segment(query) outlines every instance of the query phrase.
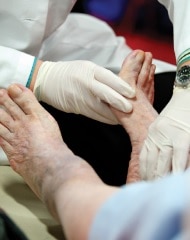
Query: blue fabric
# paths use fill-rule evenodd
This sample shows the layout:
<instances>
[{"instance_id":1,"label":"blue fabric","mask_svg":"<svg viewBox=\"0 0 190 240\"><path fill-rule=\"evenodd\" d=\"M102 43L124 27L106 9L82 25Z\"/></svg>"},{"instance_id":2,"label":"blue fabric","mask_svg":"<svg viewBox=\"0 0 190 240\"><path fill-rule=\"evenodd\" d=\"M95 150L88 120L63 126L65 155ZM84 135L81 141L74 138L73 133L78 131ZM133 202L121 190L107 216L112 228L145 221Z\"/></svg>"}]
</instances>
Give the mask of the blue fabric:
<instances>
[{"instance_id":1,"label":"blue fabric","mask_svg":"<svg viewBox=\"0 0 190 240\"><path fill-rule=\"evenodd\" d=\"M183 234L185 234L182 224L186 210L190 207L190 200L188 206L188 199L190 199L188 195L190 175L190 170L185 173L171 176L152 182L144 182L123 186L118 192L105 202L98 212L92 225L91 231L89 236L89 240L146 240L181 240Z\"/></svg>"},{"instance_id":2,"label":"blue fabric","mask_svg":"<svg viewBox=\"0 0 190 240\"><path fill-rule=\"evenodd\" d=\"M105 20L110 21L116 21L120 20L124 13L128 2L127 0L86 0L84 4L85 6L85 10L89 13L97 16Z\"/></svg>"}]
</instances>

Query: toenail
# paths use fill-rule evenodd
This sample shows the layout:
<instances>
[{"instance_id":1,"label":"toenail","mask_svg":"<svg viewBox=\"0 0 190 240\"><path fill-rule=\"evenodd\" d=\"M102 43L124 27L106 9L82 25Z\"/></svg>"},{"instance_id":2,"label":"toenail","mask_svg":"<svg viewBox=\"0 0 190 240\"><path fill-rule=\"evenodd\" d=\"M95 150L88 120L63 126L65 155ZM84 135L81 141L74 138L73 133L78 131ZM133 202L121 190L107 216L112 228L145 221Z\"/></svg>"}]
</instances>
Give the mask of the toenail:
<instances>
[{"instance_id":1,"label":"toenail","mask_svg":"<svg viewBox=\"0 0 190 240\"><path fill-rule=\"evenodd\" d=\"M22 93L22 89L16 85L10 85L9 90L9 92L10 90L12 94L17 95L21 94Z\"/></svg>"}]
</instances>

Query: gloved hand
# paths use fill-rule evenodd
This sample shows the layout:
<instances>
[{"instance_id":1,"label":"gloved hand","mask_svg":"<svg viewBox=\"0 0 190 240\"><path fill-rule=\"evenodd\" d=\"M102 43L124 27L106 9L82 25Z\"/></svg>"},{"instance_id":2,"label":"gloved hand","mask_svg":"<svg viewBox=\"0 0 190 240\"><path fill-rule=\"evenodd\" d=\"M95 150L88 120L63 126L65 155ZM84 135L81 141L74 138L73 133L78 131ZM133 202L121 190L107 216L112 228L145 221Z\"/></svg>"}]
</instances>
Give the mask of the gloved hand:
<instances>
[{"instance_id":1,"label":"gloved hand","mask_svg":"<svg viewBox=\"0 0 190 240\"><path fill-rule=\"evenodd\" d=\"M36 81L34 87L34 93L39 101L42 101L62 111L70 113L81 114L91 118L105 123L114 124L119 124L118 121L111 111L109 105L119 110L127 113L132 111L132 104L125 98L131 98L135 96L135 91L123 80L108 70L89 61L81 61L58 62L43 62L39 69Z\"/></svg>"},{"instance_id":2,"label":"gloved hand","mask_svg":"<svg viewBox=\"0 0 190 240\"><path fill-rule=\"evenodd\" d=\"M143 180L149 180L166 175L169 171L176 172L183 171L188 167L189 163L190 136L190 89L180 89L175 88L173 95L170 101L155 121L151 124L148 132L148 136L144 143L140 156L140 170L141 176Z\"/></svg>"}]
</instances>

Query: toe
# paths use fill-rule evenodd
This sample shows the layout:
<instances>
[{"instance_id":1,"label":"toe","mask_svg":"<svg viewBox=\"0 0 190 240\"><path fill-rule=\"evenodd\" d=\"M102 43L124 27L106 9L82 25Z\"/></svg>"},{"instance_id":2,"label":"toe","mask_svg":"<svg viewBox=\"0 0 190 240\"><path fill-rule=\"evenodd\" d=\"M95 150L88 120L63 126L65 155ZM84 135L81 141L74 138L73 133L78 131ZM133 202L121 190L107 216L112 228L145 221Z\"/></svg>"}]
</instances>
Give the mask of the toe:
<instances>
[{"instance_id":1,"label":"toe","mask_svg":"<svg viewBox=\"0 0 190 240\"><path fill-rule=\"evenodd\" d=\"M13 119L15 119L19 118L24 114L22 110L20 108L9 96L6 90L5 89L1 89L0 92L0 104L2 108L3 109L10 114Z\"/></svg>"},{"instance_id":2,"label":"toe","mask_svg":"<svg viewBox=\"0 0 190 240\"><path fill-rule=\"evenodd\" d=\"M12 84L8 89L8 93L13 100L22 110L26 115L28 114L32 114L37 113L43 111L45 111L39 103L34 95L31 90L21 85L17 84Z\"/></svg>"},{"instance_id":3,"label":"toe","mask_svg":"<svg viewBox=\"0 0 190 240\"><path fill-rule=\"evenodd\" d=\"M140 72L144 61L145 55L145 53L141 50L135 50L127 56L123 63L121 70L119 74L120 77L125 80L129 83L133 85L136 83L137 79L138 76Z\"/></svg>"}]
</instances>

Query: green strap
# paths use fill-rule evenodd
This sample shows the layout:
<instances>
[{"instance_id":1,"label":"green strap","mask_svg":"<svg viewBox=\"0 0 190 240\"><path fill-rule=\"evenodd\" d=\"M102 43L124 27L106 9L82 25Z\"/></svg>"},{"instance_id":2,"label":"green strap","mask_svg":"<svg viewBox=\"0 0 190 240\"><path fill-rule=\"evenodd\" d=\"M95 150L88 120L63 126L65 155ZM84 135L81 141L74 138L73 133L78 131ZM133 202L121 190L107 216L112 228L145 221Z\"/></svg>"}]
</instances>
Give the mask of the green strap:
<instances>
[{"instance_id":1,"label":"green strap","mask_svg":"<svg viewBox=\"0 0 190 240\"><path fill-rule=\"evenodd\" d=\"M26 87L29 88L31 83L34 71L38 60L35 56L33 63L31 71L29 77L27 81Z\"/></svg>"}]
</instances>

